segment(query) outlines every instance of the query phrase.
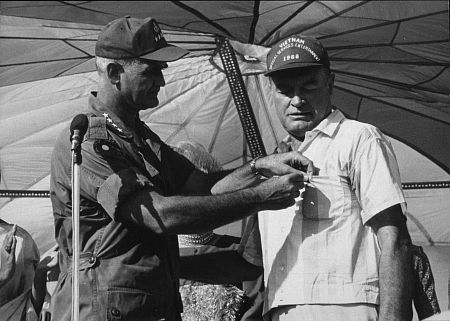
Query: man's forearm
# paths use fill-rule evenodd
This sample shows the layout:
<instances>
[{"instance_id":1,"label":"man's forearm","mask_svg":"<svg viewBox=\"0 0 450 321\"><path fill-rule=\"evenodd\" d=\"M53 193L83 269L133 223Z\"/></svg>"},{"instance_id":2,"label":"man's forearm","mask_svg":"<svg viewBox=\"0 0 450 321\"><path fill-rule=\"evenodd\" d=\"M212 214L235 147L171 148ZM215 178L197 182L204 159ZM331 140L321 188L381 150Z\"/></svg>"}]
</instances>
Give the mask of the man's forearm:
<instances>
[{"instance_id":1,"label":"man's forearm","mask_svg":"<svg viewBox=\"0 0 450 321\"><path fill-rule=\"evenodd\" d=\"M182 195L164 196L151 188L142 190L133 194L111 214L115 220L132 223L150 230L157 234L184 234L204 232L230 223L251 215L260 210L277 210L295 204L295 198L301 195L299 191L303 186L303 175L296 172L281 176L275 176L261 182L255 186L217 195L196 196L198 195L186 196Z\"/></svg>"},{"instance_id":2,"label":"man's forearm","mask_svg":"<svg viewBox=\"0 0 450 321\"><path fill-rule=\"evenodd\" d=\"M209 196L179 196L163 197L159 195L145 190L138 193L131 198L120 208L121 216L117 219L130 221L139 225L144 226L158 234L184 234L204 232L240 219L245 217L258 210L261 201L258 195L249 189L218 196L213 195Z\"/></svg>"},{"instance_id":3,"label":"man's forearm","mask_svg":"<svg viewBox=\"0 0 450 321\"><path fill-rule=\"evenodd\" d=\"M214 185L211 190L211 194L218 194L233 191L252 186L261 181L261 175L267 178L277 176L281 176L289 174L294 174L301 175L302 181L307 181L314 171L314 166L311 161L298 152L288 152L286 153L274 154L264 157L256 159L252 162L245 164L228 175Z\"/></svg>"},{"instance_id":4,"label":"man's forearm","mask_svg":"<svg viewBox=\"0 0 450 321\"><path fill-rule=\"evenodd\" d=\"M218 181L211 189L211 194L220 194L233 191L252 186L261 179L251 171L249 164L246 164L230 172L225 176Z\"/></svg>"},{"instance_id":5,"label":"man's forearm","mask_svg":"<svg viewBox=\"0 0 450 321\"><path fill-rule=\"evenodd\" d=\"M380 282L380 310L379 321L396 320L400 321L412 320L411 300L412 268L408 244L406 241L382 249L379 274Z\"/></svg>"},{"instance_id":6,"label":"man's forearm","mask_svg":"<svg viewBox=\"0 0 450 321\"><path fill-rule=\"evenodd\" d=\"M381 250L381 255L379 265L380 295L380 302L379 321L395 320L402 321L411 320L412 316L412 305L411 301L412 293L412 264L410 252L411 239L406 224L406 220L402 212L400 204L396 204L382 211L376 215L367 223L375 231Z\"/></svg>"}]
</instances>

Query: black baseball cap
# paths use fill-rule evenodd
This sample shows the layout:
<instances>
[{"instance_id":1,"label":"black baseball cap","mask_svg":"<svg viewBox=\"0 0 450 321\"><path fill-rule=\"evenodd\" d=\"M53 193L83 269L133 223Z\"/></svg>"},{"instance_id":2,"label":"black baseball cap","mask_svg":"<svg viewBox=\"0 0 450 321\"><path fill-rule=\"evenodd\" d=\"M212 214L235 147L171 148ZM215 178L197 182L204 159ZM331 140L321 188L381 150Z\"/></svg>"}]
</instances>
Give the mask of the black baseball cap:
<instances>
[{"instance_id":1,"label":"black baseball cap","mask_svg":"<svg viewBox=\"0 0 450 321\"><path fill-rule=\"evenodd\" d=\"M300 35L293 35L284 39L273 45L267 56L267 71L264 75L268 76L277 71L302 67L307 67L316 65L330 67L329 57L326 50L318 40L312 37Z\"/></svg>"},{"instance_id":2,"label":"black baseball cap","mask_svg":"<svg viewBox=\"0 0 450 321\"><path fill-rule=\"evenodd\" d=\"M96 43L95 52L96 56L113 59L122 59L139 58L157 61L167 62L174 61L186 55L189 51L167 43L155 19L150 17L143 19L134 18L127 16L110 22L103 28Z\"/></svg>"}]
</instances>

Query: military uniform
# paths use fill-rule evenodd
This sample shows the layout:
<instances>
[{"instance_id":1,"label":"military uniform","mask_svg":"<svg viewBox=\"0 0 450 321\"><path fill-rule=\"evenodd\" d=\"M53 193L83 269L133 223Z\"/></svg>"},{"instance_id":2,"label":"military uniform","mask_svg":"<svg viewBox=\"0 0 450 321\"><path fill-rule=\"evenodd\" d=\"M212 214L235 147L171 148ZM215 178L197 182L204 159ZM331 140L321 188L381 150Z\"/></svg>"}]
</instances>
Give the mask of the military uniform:
<instances>
[{"instance_id":1,"label":"military uniform","mask_svg":"<svg viewBox=\"0 0 450 321\"><path fill-rule=\"evenodd\" d=\"M184 184L194 168L189 161L168 146L139 119L135 132L129 131L118 118L99 101L93 92L90 98L88 111L89 125L82 147L82 163L80 173L80 319L85 321L94 320L179 320L182 307L178 289L178 276L179 264L177 236L159 235L141 227L126 222L122 219L120 205L136 192L143 189L153 190L165 196L174 195ZM71 191L71 148L68 128L58 138L52 157L51 172L51 197L54 213L56 238L60 248L60 258L61 272L55 292L52 298L52 315L54 320L71 320L72 250Z\"/></svg>"}]
</instances>

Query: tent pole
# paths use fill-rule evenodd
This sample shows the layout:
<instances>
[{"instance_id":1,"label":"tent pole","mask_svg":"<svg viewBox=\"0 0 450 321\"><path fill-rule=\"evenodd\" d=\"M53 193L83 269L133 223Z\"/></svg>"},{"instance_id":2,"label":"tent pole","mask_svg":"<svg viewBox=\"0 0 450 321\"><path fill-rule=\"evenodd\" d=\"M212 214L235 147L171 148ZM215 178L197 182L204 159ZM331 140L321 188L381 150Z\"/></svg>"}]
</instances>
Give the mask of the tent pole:
<instances>
[{"instance_id":1,"label":"tent pole","mask_svg":"<svg viewBox=\"0 0 450 321\"><path fill-rule=\"evenodd\" d=\"M222 37L216 37L216 43L218 50L232 95L244 132L244 137L249 147L252 158L259 156L263 156L267 155L253 111L246 87L242 76L234 49L226 38ZM258 216L256 214L242 220L241 234L243 238L247 237L244 234L248 233L246 226L253 226L257 224Z\"/></svg>"},{"instance_id":2,"label":"tent pole","mask_svg":"<svg viewBox=\"0 0 450 321\"><path fill-rule=\"evenodd\" d=\"M237 60L234 50L227 39L223 37L216 37L216 43L232 95L234 101L238 112L243 129L245 137L249 146L250 152L253 158L259 156L265 156L266 153L254 114L240 69Z\"/></svg>"}]
</instances>

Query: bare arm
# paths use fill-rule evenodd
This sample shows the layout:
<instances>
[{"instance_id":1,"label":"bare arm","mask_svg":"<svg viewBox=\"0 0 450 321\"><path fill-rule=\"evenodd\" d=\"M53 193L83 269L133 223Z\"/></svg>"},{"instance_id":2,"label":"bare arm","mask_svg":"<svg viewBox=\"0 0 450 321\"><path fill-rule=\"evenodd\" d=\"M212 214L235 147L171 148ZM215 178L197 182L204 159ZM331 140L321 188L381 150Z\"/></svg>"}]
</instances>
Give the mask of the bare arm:
<instances>
[{"instance_id":1,"label":"bare arm","mask_svg":"<svg viewBox=\"0 0 450 321\"><path fill-rule=\"evenodd\" d=\"M257 159L255 163L255 167L262 176L269 178L275 176L279 176L294 173L303 176L303 181L308 181L309 175L312 175L314 167L313 162L308 159L298 152L294 151L292 152L274 154ZM249 164L245 164L245 165L235 170L224 177L212 186L211 190L212 194L219 194L255 185L260 182L260 177L257 177L251 170Z\"/></svg>"},{"instance_id":2,"label":"bare arm","mask_svg":"<svg viewBox=\"0 0 450 321\"><path fill-rule=\"evenodd\" d=\"M190 176L180 194L167 197L150 188L138 191L130 196L120 206L115 219L121 221L129 222L145 227L158 234L182 234L197 233L213 229L243 218L261 210L274 210L283 208L293 205L306 178L306 173L299 170L302 166L312 171L312 162L298 152L270 155L258 160L258 170L268 178L264 180L258 179L247 164L223 177L226 172L206 175L196 171Z\"/></svg>"},{"instance_id":3,"label":"bare arm","mask_svg":"<svg viewBox=\"0 0 450 321\"><path fill-rule=\"evenodd\" d=\"M402 212L400 205L395 205L381 212L372 218L367 224L375 230L381 249L381 254L379 271L380 285L380 304L379 321L395 320L403 321L412 319L411 301L412 293L412 269L411 256L409 252L410 238Z\"/></svg>"},{"instance_id":4,"label":"bare arm","mask_svg":"<svg viewBox=\"0 0 450 321\"><path fill-rule=\"evenodd\" d=\"M220 194L238 190L254 186L261 183L261 176L257 176L251 169L248 163L234 170L227 170L206 174L196 169L191 175L183 188L182 193L189 195L199 195ZM310 175L312 175L314 167L312 162L298 152L289 152L287 153L275 154L257 159L255 166L259 173L267 178L289 174L295 174L302 175L304 182L308 180Z\"/></svg>"},{"instance_id":5,"label":"bare arm","mask_svg":"<svg viewBox=\"0 0 450 321\"><path fill-rule=\"evenodd\" d=\"M145 189L133 194L125 203L120 206L118 220L131 222L147 228L158 234L184 234L204 232L246 217L257 211L264 209L280 209L293 205L300 189L303 185L303 174L290 174L282 176L270 178L255 186L219 195L197 196L173 196L165 197L153 190Z\"/></svg>"}]
</instances>

